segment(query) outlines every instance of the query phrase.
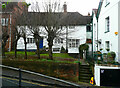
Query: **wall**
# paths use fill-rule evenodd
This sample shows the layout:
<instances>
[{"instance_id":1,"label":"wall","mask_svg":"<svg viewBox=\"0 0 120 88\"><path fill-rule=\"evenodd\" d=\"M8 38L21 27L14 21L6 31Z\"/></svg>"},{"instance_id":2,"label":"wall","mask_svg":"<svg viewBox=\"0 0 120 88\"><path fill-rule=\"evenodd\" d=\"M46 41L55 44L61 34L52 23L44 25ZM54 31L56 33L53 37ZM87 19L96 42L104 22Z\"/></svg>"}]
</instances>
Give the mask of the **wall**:
<instances>
[{"instance_id":1,"label":"wall","mask_svg":"<svg viewBox=\"0 0 120 88\"><path fill-rule=\"evenodd\" d=\"M119 0L118 7L118 51L119 63L120 61L120 2Z\"/></svg>"},{"instance_id":2,"label":"wall","mask_svg":"<svg viewBox=\"0 0 120 88\"><path fill-rule=\"evenodd\" d=\"M120 67L114 67L110 66L112 67L108 66L102 66L95 64L94 71L94 76L95 82L97 86L100 86L100 72L101 74L100 69L120 69Z\"/></svg>"},{"instance_id":3,"label":"wall","mask_svg":"<svg viewBox=\"0 0 120 88\"><path fill-rule=\"evenodd\" d=\"M93 21L93 51L97 51L97 46L96 42L97 38L97 19L95 14L94 12Z\"/></svg>"},{"instance_id":4,"label":"wall","mask_svg":"<svg viewBox=\"0 0 120 88\"><path fill-rule=\"evenodd\" d=\"M110 4L109 4L106 6L105 0L103 2L103 3L99 17L98 24L98 31L99 29L98 33L98 37L99 41L101 38L102 40L101 48L99 45L99 49L102 48L103 48L102 54L103 53L107 53L105 45L105 41L110 41L110 51L114 51L116 53L117 57L116 56L116 61L118 61L118 36L115 35L115 32L118 32L118 1L120 0L110 0ZM109 15L110 19L110 32L105 33L105 17L106 19Z\"/></svg>"},{"instance_id":5,"label":"wall","mask_svg":"<svg viewBox=\"0 0 120 88\"><path fill-rule=\"evenodd\" d=\"M75 28L71 28L71 30L68 26L68 39L80 39L79 45L82 44L86 43L86 26L82 25L84 26L75 26ZM61 48L63 46L65 49L66 47L66 34L65 36L66 31L66 27L64 27L64 32L63 30L64 35L60 35L59 38L63 38L64 40L63 39L63 44L59 43L61 44L55 44L54 42L53 47L54 48ZM25 47L24 46L24 42L23 38L20 38L18 41L17 49L24 49ZM78 47L74 48L72 48L68 47L68 53L79 53ZM40 35L44 37L43 40L43 46L49 47L48 46L47 37L47 33L46 35ZM35 51L36 47L35 43L31 43L33 44L27 44L27 48L28 50L32 49L33 50L34 49ZM34 37L30 35L29 36L30 32L29 30L27 33L28 37L27 35L28 38L32 38ZM61 53L59 52L52 52L55 53ZM43 26L41 29L44 30Z\"/></svg>"}]
</instances>

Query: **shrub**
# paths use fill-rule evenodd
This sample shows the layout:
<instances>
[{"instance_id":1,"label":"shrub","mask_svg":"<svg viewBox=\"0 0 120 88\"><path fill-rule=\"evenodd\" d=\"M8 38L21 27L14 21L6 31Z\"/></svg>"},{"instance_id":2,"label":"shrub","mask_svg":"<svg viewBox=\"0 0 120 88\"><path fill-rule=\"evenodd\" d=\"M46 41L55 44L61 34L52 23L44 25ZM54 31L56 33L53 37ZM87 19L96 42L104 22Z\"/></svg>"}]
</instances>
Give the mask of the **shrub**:
<instances>
[{"instance_id":1,"label":"shrub","mask_svg":"<svg viewBox=\"0 0 120 88\"><path fill-rule=\"evenodd\" d=\"M115 59L116 55L116 53L112 51L110 52L112 57Z\"/></svg>"},{"instance_id":2,"label":"shrub","mask_svg":"<svg viewBox=\"0 0 120 88\"><path fill-rule=\"evenodd\" d=\"M61 52L62 53L66 53L66 51L64 47L62 45L60 53Z\"/></svg>"},{"instance_id":3,"label":"shrub","mask_svg":"<svg viewBox=\"0 0 120 88\"><path fill-rule=\"evenodd\" d=\"M45 54L49 52L45 50L47 49L41 49L40 52L40 54Z\"/></svg>"},{"instance_id":4,"label":"shrub","mask_svg":"<svg viewBox=\"0 0 120 88\"><path fill-rule=\"evenodd\" d=\"M78 65L78 64L63 63L57 62L58 63L49 60L49 61L44 59L43 61L30 61L16 60L3 60L3 65L5 65L19 68L27 70L36 72L41 73L46 75L60 78L69 79L72 81L75 81L74 77L75 78L77 77Z\"/></svg>"}]
</instances>

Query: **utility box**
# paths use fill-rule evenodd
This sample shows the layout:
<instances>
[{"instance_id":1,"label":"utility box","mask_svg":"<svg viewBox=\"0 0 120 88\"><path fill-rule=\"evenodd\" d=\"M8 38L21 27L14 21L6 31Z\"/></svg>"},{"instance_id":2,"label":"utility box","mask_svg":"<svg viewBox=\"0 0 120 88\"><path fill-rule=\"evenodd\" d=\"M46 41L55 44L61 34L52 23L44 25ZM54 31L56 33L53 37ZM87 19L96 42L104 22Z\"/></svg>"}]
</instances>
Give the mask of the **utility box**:
<instances>
[{"instance_id":1,"label":"utility box","mask_svg":"<svg viewBox=\"0 0 120 88\"><path fill-rule=\"evenodd\" d=\"M97 86L105 86L114 87L118 87L119 88L120 86L120 67L114 67L114 65L112 66L101 66L97 64L95 64L94 71L95 73L94 74L95 82Z\"/></svg>"}]
</instances>

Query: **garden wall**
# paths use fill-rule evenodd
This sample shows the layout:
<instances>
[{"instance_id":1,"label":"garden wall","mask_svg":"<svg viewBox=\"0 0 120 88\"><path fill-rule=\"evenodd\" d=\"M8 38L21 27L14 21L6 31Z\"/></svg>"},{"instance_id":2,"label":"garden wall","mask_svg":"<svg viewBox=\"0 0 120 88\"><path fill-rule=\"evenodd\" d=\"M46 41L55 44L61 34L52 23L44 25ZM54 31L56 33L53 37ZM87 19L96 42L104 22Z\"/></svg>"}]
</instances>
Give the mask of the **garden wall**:
<instances>
[{"instance_id":1,"label":"garden wall","mask_svg":"<svg viewBox=\"0 0 120 88\"><path fill-rule=\"evenodd\" d=\"M12 60L3 60L2 63L4 65L10 66L23 69L26 70L28 70L36 72L47 75L55 77L64 79L73 81L77 81L78 79L78 64L64 63L57 62L47 61L48 62L44 61L39 62L41 61L28 61Z\"/></svg>"}]
</instances>

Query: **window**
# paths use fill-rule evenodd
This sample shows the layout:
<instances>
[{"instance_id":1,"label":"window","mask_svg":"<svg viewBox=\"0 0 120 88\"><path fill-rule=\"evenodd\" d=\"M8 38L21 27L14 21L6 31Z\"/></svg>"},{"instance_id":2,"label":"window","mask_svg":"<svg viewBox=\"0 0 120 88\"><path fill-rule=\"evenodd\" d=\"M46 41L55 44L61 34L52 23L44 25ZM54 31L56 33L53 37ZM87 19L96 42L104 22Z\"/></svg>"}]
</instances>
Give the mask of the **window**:
<instances>
[{"instance_id":1,"label":"window","mask_svg":"<svg viewBox=\"0 0 120 88\"><path fill-rule=\"evenodd\" d=\"M2 18L1 21L2 26L5 26L5 18Z\"/></svg>"},{"instance_id":2,"label":"window","mask_svg":"<svg viewBox=\"0 0 120 88\"><path fill-rule=\"evenodd\" d=\"M87 26L87 32L91 32L91 27L89 26Z\"/></svg>"},{"instance_id":3,"label":"window","mask_svg":"<svg viewBox=\"0 0 120 88\"><path fill-rule=\"evenodd\" d=\"M35 43L34 38L27 38L27 43Z\"/></svg>"},{"instance_id":4,"label":"window","mask_svg":"<svg viewBox=\"0 0 120 88\"><path fill-rule=\"evenodd\" d=\"M105 7L110 4L110 1L108 0L106 0L106 4Z\"/></svg>"},{"instance_id":5,"label":"window","mask_svg":"<svg viewBox=\"0 0 120 88\"><path fill-rule=\"evenodd\" d=\"M70 48L75 47L79 47L79 39L69 39L68 42L69 40L68 44Z\"/></svg>"},{"instance_id":6,"label":"window","mask_svg":"<svg viewBox=\"0 0 120 88\"><path fill-rule=\"evenodd\" d=\"M8 26L8 20L10 19L6 18L2 18L1 21L2 26Z\"/></svg>"},{"instance_id":7,"label":"window","mask_svg":"<svg viewBox=\"0 0 120 88\"><path fill-rule=\"evenodd\" d=\"M108 41L105 42L106 46L106 49L110 49L110 42Z\"/></svg>"},{"instance_id":8,"label":"window","mask_svg":"<svg viewBox=\"0 0 120 88\"><path fill-rule=\"evenodd\" d=\"M69 26L69 29L75 29L75 26Z\"/></svg>"},{"instance_id":9,"label":"window","mask_svg":"<svg viewBox=\"0 0 120 88\"><path fill-rule=\"evenodd\" d=\"M60 48L53 48L53 52L59 52L60 50Z\"/></svg>"},{"instance_id":10,"label":"window","mask_svg":"<svg viewBox=\"0 0 120 88\"><path fill-rule=\"evenodd\" d=\"M63 38L59 38L61 39L55 39L55 43L61 44L60 43L62 44L63 42Z\"/></svg>"},{"instance_id":11,"label":"window","mask_svg":"<svg viewBox=\"0 0 120 88\"><path fill-rule=\"evenodd\" d=\"M110 18L108 17L106 18L105 19L105 33L109 32L110 30Z\"/></svg>"},{"instance_id":12,"label":"window","mask_svg":"<svg viewBox=\"0 0 120 88\"><path fill-rule=\"evenodd\" d=\"M8 20L10 19L6 18L6 26L8 26Z\"/></svg>"}]
</instances>

